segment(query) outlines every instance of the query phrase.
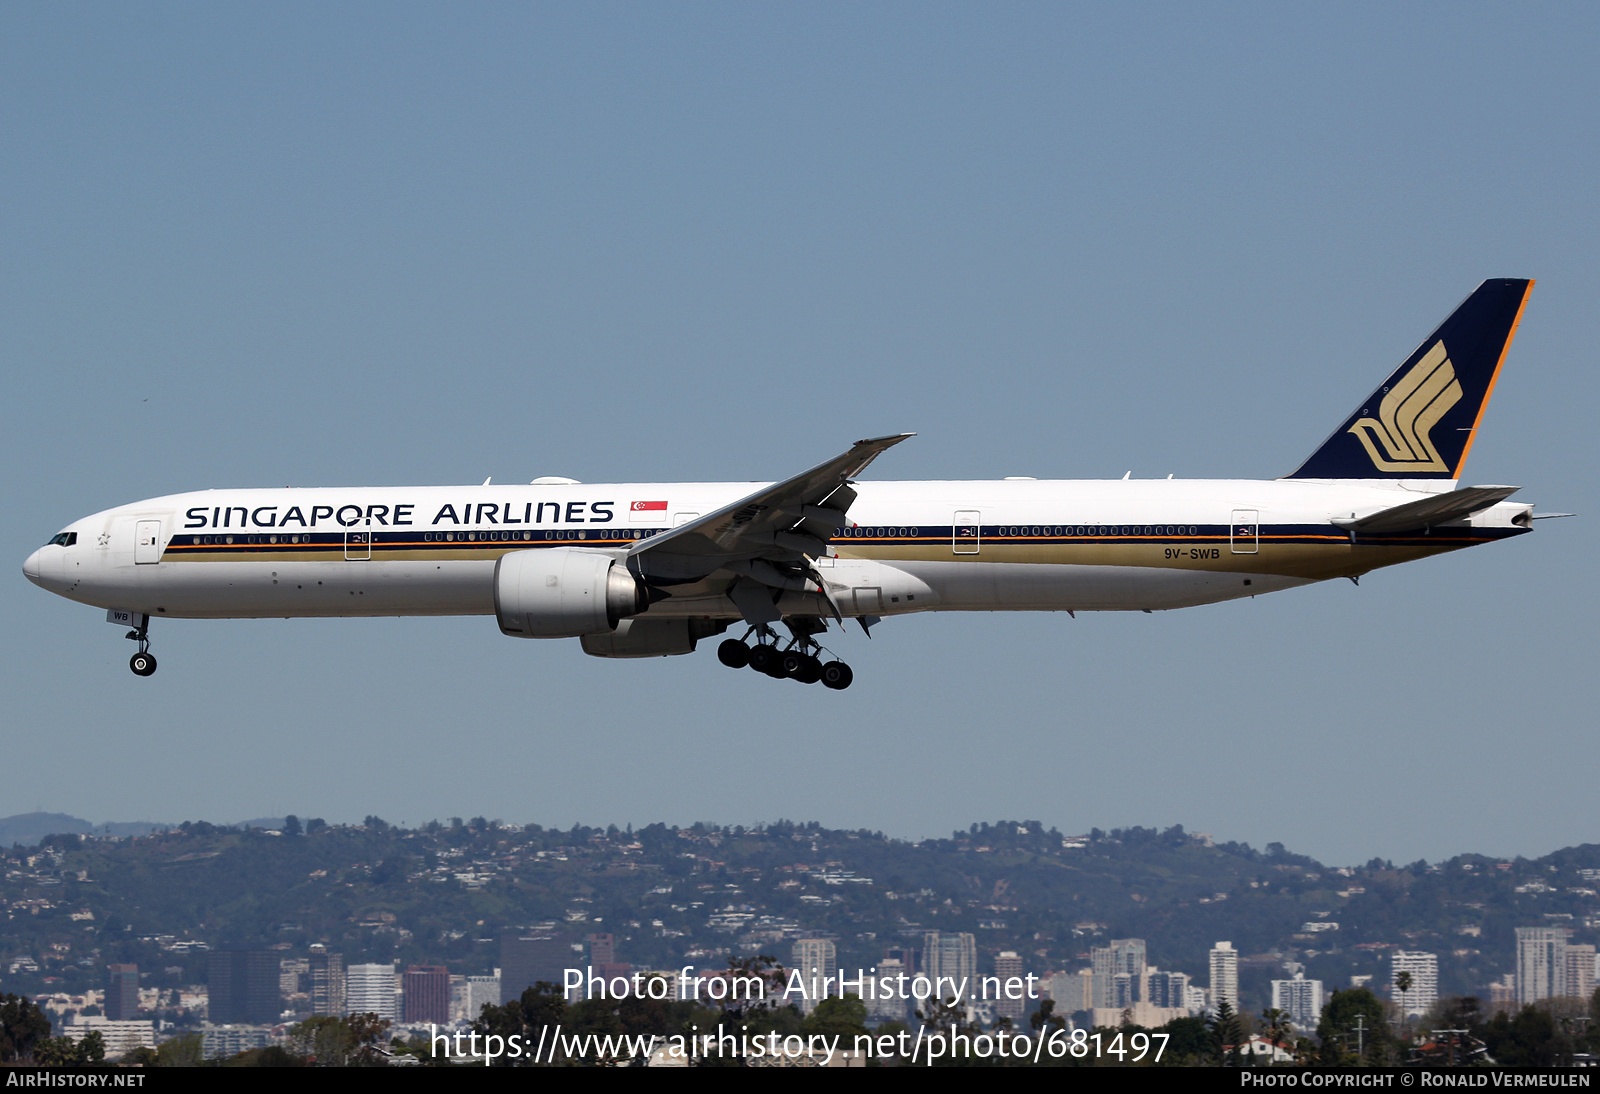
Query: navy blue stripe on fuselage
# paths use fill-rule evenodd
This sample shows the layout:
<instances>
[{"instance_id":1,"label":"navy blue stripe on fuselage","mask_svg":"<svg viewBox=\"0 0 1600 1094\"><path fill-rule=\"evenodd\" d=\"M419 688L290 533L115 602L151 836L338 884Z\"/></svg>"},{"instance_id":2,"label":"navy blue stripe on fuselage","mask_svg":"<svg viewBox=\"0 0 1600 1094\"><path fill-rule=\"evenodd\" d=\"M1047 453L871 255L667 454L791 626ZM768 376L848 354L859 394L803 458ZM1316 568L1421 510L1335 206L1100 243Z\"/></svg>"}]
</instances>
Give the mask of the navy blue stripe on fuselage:
<instances>
[{"instance_id":1,"label":"navy blue stripe on fuselage","mask_svg":"<svg viewBox=\"0 0 1600 1094\"><path fill-rule=\"evenodd\" d=\"M830 542L834 547L942 547L955 549L1006 546L1131 545L1226 545L1254 541L1262 545L1343 544L1399 546L1443 546L1481 543L1523 534L1527 529L1444 527L1427 532L1352 535L1337 526L1312 524L1243 526L1236 530L1227 525L1092 525L1005 525L975 526L862 526L838 529ZM174 536L163 556L176 561L186 556L316 555L365 549L368 535L373 555L396 552L451 553L564 546L607 547L627 546L668 530L664 528L435 531L431 532L369 530L286 534L195 534Z\"/></svg>"}]
</instances>

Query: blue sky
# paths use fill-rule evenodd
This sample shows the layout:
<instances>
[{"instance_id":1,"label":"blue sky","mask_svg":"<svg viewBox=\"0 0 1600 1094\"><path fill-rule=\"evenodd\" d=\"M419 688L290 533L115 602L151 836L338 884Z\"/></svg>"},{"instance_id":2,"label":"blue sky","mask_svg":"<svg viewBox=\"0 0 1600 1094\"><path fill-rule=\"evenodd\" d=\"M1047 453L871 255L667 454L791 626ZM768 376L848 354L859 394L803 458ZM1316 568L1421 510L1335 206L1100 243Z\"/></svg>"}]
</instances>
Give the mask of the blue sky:
<instances>
[{"instance_id":1,"label":"blue sky","mask_svg":"<svg viewBox=\"0 0 1600 1094\"><path fill-rule=\"evenodd\" d=\"M801 819L920 838L986 819L1035 817L1065 830L1173 824L1340 861L1524 853L1600 839L1594 763L1596 581L1584 543L1595 505L1599 11L1590 5L474 5L58 5L0 12L0 359L10 581L0 583L9 761L0 767L0 814L44 808L102 820L228 820L278 813L406 821L474 814L549 825ZM449 484L566 475L587 481L773 479L833 455L859 436L919 431L872 468L872 477L1269 477L1289 471L1484 277L1539 278L1465 477L1526 487L1520 498L1585 514L1514 541L1259 600L1149 616L949 615L897 620L839 643L857 682L842 695L721 669L712 654L637 663L590 660L573 644L510 641L487 619L164 622L152 632L161 672L134 679L120 631L23 580L21 559L71 519L140 497L213 486Z\"/></svg>"}]
</instances>

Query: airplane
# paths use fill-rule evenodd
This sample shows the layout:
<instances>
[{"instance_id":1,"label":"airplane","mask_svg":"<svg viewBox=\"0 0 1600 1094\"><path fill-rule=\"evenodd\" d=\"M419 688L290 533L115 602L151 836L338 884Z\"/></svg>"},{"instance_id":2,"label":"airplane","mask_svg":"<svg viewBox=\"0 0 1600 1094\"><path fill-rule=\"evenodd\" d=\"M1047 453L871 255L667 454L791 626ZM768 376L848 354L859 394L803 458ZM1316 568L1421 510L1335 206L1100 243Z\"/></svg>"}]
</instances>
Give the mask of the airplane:
<instances>
[{"instance_id":1,"label":"airplane","mask_svg":"<svg viewBox=\"0 0 1600 1094\"><path fill-rule=\"evenodd\" d=\"M25 561L26 578L53 593L101 608L139 644L129 666L140 677L156 671L148 639L151 619L453 615L495 615L503 634L524 638L577 638L585 653L608 659L682 655L742 622L745 632L717 646L722 664L839 690L850 686L854 672L822 645L831 628L853 617L867 633L883 618L928 611L1158 611L1226 601L1342 577L1354 582L1373 569L1525 534L1542 514L1507 500L1517 487L1457 484L1531 291L1531 279L1486 280L1293 472L1273 480L1145 480L861 481L861 472L911 433L861 440L840 455L779 483L585 483L553 476L517 486L207 490L140 501L75 520Z\"/></svg>"}]
</instances>

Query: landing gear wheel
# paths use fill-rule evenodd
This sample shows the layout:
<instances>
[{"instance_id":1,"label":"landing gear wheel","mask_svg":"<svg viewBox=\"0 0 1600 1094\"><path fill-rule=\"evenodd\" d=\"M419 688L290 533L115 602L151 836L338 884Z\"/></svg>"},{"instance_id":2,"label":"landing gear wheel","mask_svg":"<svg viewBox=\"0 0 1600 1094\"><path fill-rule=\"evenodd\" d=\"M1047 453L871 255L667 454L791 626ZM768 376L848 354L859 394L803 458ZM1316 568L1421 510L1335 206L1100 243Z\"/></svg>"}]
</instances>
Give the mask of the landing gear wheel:
<instances>
[{"instance_id":1,"label":"landing gear wheel","mask_svg":"<svg viewBox=\"0 0 1600 1094\"><path fill-rule=\"evenodd\" d=\"M818 682L821 678L822 672L822 664L815 656L808 654L801 654L798 659L799 663L789 672L789 676L793 679L804 684L810 684Z\"/></svg>"},{"instance_id":2,"label":"landing gear wheel","mask_svg":"<svg viewBox=\"0 0 1600 1094\"><path fill-rule=\"evenodd\" d=\"M140 652L133 655L130 660L130 668L137 676L148 677L156 671L157 663L153 655L146 652Z\"/></svg>"},{"instance_id":3,"label":"landing gear wheel","mask_svg":"<svg viewBox=\"0 0 1600 1094\"><path fill-rule=\"evenodd\" d=\"M751 649L738 639L727 639L718 646L717 655L720 662L725 666L736 669L746 667L750 661Z\"/></svg>"},{"instance_id":4,"label":"landing gear wheel","mask_svg":"<svg viewBox=\"0 0 1600 1094\"><path fill-rule=\"evenodd\" d=\"M778 651L770 644L760 644L750 649L747 662L749 667L764 674L773 675L773 671L779 660Z\"/></svg>"},{"instance_id":5,"label":"landing gear wheel","mask_svg":"<svg viewBox=\"0 0 1600 1094\"><path fill-rule=\"evenodd\" d=\"M798 650L792 649L781 654L778 660L778 665L784 677L797 677L804 666L806 655Z\"/></svg>"},{"instance_id":6,"label":"landing gear wheel","mask_svg":"<svg viewBox=\"0 0 1600 1094\"><path fill-rule=\"evenodd\" d=\"M843 690L849 687L853 679L853 674L848 665L839 661L831 661L821 666L820 673L820 678L825 687L835 690Z\"/></svg>"}]
</instances>

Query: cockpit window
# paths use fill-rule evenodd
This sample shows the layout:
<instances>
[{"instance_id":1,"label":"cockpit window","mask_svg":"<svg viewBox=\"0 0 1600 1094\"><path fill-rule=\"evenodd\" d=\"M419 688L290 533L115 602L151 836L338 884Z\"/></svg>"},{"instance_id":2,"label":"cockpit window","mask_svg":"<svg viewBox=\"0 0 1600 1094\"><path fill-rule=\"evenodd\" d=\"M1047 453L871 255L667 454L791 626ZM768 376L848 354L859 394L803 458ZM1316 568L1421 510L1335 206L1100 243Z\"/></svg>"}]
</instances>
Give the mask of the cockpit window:
<instances>
[{"instance_id":1,"label":"cockpit window","mask_svg":"<svg viewBox=\"0 0 1600 1094\"><path fill-rule=\"evenodd\" d=\"M77 540L77 532L62 532L53 537L48 541L47 545L71 546L76 544Z\"/></svg>"}]
</instances>

